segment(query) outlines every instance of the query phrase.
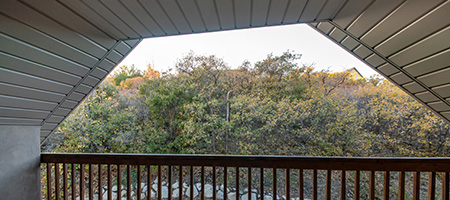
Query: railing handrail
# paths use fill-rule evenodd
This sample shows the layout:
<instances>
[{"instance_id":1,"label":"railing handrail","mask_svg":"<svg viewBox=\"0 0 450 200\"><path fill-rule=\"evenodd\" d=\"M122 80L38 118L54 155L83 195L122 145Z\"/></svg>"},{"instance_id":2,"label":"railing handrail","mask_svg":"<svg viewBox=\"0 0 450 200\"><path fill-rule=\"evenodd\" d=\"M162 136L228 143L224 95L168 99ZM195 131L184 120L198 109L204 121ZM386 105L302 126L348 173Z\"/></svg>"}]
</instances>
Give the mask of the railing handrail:
<instances>
[{"instance_id":1,"label":"railing handrail","mask_svg":"<svg viewBox=\"0 0 450 200\"><path fill-rule=\"evenodd\" d=\"M206 166L229 167L279 168L304 169L335 170L350 170L373 171L387 171L446 172L450 171L450 158L435 157L431 158L391 157L308 157L286 156L258 156L236 155L225 155L161 154L129 154L107 153L41 153L41 163L71 163L94 164L109 164L132 165L161 165L184 166Z\"/></svg>"}]
</instances>

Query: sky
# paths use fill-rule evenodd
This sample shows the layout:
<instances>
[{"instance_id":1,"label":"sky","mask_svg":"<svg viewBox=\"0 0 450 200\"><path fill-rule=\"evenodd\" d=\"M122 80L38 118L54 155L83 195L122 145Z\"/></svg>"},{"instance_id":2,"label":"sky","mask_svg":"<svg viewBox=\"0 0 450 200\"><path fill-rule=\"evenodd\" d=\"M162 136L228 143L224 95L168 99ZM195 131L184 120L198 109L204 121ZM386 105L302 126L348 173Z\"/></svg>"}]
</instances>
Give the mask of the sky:
<instances>
[{"instance_id":1,"label":"sky","mask_svg":"<svg viewBox=\"0 0 450 200\"><path fill-rule=\"evenodd\" d=\"M304 64L309 65L313 64L317 70L343 71L355 67L365 78L377 73L365 64L337 45L316 31L305 24L300 24L237 30L216 32L152 38L144 39L118 66L135 64L133 65L144 71L150 63L157 71L164 72L173 67L177 61L191 51L198 55L215 55L219 58L221 58L232 68L236 68L241 65L243 61L248 60L253 64L266 58L271 53L276 56L280 55L288 50L302 55L298 63L300 66Z\"/></svg>"}]
</instances>

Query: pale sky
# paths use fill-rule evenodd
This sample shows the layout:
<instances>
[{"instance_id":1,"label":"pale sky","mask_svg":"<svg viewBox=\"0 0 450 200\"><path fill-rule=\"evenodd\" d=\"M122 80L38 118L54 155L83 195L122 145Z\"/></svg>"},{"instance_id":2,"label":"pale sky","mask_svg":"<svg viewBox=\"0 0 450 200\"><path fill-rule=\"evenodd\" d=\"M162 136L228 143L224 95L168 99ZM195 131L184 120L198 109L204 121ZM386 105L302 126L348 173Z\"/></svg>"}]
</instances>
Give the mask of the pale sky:
<instances>
[{"instance_id":1,"label":"pale sky","mask_svg":"<svg viewBox=\"0 0 450 200\"><path fill-rule=\"evenodd\" d=\"M145 71L147 64L152 64L156 70L163 72L173 67L177 60L181 58L191 50L198 55L214 55L223 59L232 68L238 67L243 61L248 60L253 64L266 58L268 54L280 55L287 50L293 51L302 55L299 64L308 64L315 63L316 70L327 69L334 71L342 71L354 67L365 77L372 75L377 73L365 64L328 39L305 24L290 25L217 32L153 38L145 39L118 65L134 65L140 69Z\"/></svg>"}]
</instances>

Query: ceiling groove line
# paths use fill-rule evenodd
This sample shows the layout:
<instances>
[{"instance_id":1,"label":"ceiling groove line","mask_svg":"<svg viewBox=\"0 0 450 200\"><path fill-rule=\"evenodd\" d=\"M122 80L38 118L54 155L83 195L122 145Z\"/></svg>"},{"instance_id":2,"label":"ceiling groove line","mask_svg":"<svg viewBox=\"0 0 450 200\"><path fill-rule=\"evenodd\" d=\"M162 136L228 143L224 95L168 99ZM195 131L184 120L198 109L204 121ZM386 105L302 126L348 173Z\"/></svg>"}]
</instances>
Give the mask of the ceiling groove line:
<instances>
[{"instance_id":1,"label":"ceiling groove line","mask_svg":"<svg viewBox=\"0 0 450 200\"><path fill-rule=\"evenodd\" d=\"M249 27L250 27L254 26L252 25L253 17L253 12L254 0L250 0L250 12L249 23Z\"/></svg>"},{"instance_id":2,"label":"ceiling groove line","mask_svg":"<svg viewBox=\"0 0 450 200\"><path fill-rule=\"evenodd\" d=\"M432 8L431 9L415 19L410 23L406 25L405 26L383 40L379 42L373 46L373 49L375 49L379 47L392 39L396 36L407 30L407 29L411 27L436 11L442 7L443 7L448 3L450 3L450 1L446 0L448 1L444 1ZM408 47L410 45L408 45L404 48L400 49L397 51L392 53L391 55L392 55ZM425 38L436 33L436 31L427 35L422 38L421 39Z\"/></svg>"},{"instance_id":3,"label":"ceiling groove line","mask_svg":"<svg viewBox=\"0 0 450 200\"><path fill-rule=\"evenodd\" d=\"M195 6L197 10L200 17L202 23L204 27L204 30L207 31L208 31L208 28L206 24L205 20L203 16L203 14L198 3L198 0L193 0L195 4Z\"/></svg>"},{"instance_id":4,"label":"ceiling groove line","mask_svg":"<svg viewBox=\"0 0 450 200\"><path fill-rule=\"evenodd\" d=\"M409 95L411 97L422 103L424 106L428 108L437 115L441 117L450 123L450 119L449 119L442 114L442 113L435 110L433 108L423 101L409 91L404 88L400 85L398 84L388 76L384 75L378 68L371 67L376 71L378 72L382 75L388 80L395 85L400 86L397 88L399 88ZM324 34L320 29L311 24L307 24L311 27L318 32L331 40L348 52L353 55L357 57L359 57L352 51L346 48L346 47L339 43L328 35ZM434 95L441 101L448 106L450 106L450 102L446 101L442 96L436 95L436 93L419 81L415 82L424 88L424 89ZM360 43L365 45L369 50L374 50L372 49L367 47L368 45L357 39L356 37L349 33L344 30L336 24L334 23L330 20L329 23L334 26L339 28L341 31L345 31L344 33L348 34L348 36ZM376 54L386 62L392 65L392 62L381 56L377 54ZM373 66L365 60L359 59L363 62L369 66ZM398 66L394 65L392 66L396 67L398 71L404 71L403 69L399 69ZM412 80L417 80L413 78L412 78Z\"/></svg>"},{"instance_id":5,"label":"ceiling groove line","mask_svg":"<svg viewBox=\"0 0 450 200\"><path fill-rule=\"evenodd\" d=\"M185 12L180 4L178 0L175 0L176 3L178 8L180 11L184 19L191 31L192 32L194 32L194 30L191 24L188 19L186 14L185 13Z\"/></svg>"},{"instance_id":6,"label":"ceiling groove line","mask_svg":"<svg viewBox=\"0 0 450 200\"><path fill-rule=\"evenodd\" d=\"M429 35L428 35L405 47L400 50L397 51L388 56L385 56L389 59L390 59L403 53L425 42L430 39L431 39L435 36L440 34L446 31L450 30L450 24L445 27L444 27L441 29L437 30ZM450 49L450 46L449 48L442 50L439 51L433 54L427 55L426 57L420 58L419 59L419 60L423 60L423 59L437 54L447 50ZM403 65L404 66L408 65L417 61L418 60L407 63Z\"/></svg>"},{"instance_id":7,"label":"ceiling groove line","mask_svg":"<svg viewBox=\"0 0 450 200\"><path fill-rule=\"evenodd\" d=\"M76 15L85 21L90 24L98 30L100 31L112 39L116 39L113 36L108 33L104 31L96 25L87 19L71 8L59 0L57 0L57 2L67 9L71 11ZM102 47L106 50L108 48Z\"/></svg>"},{"instance_id":8,"label":"ceiling groove line","mask_svg":"<svg viewBox=\"0 0 450 200\"><path fill-rule=\"evenodd\" d=\"M48 38L64 45L81 53L93 58L98 59L97 57L87 52L64 41L49 34L30 25L29 24L17 19L3 13L0 13L0 15L1 15L7 18L16 22L17 23L21 24L26 27ZM88 40L88 42L92 43L99 47L101 47L102 50L106 51L106 49L104 47L100 46L92 41L84 37L82 38ZM2 32L5 34L7 33Z\"/></svg>"},{"instance_id":9,"label":"ceiling groove line","mask_svg":"<svg viewBox=\"0 0 450 200\"><path fill-rule=\"evenodd\" d=\"M79 79L81 76L68 72L62 71L64 70L57 69L53 67L25 58L19 57L16 55L6 52L0 50L0 55L2 54L13 59L19 60L23 62L29 63L36 66L50 70L54 71L58 73L64 74L71 77ZM41 77L34 74L29 74L30 75L38 77ZM48 77L42 77L40 78L48 79ZM19 71L8 68L9 69L18 72ZM20 73L28 74L28 73L20 72ZM0 68L5 68L4 66Z\"/></svg>"},{"instance_id":10,"label":"ceiling groove line","mask_svg":"<svg viewBox=\"0 0 450 200\"><path fill-rule=\"evenodd\" d=\"M28 74L26 73L20 72L13 70L2 67L0 67L1 70L4 71L10 72L16 74L33 78L39 80L52 83L57 84L61 86L68 87L72 87L71 85L57 81L51 80L47 78L43 78L33 75ZM21 87L25 87L27 86L23 86ZM55 91L51 91L49 92L53 92Z\"/></svg>"},{"instance_id":11,"label":"ceiling groove line","mask_svg":"<svg viewBox=\"0 0 450 200\"><path fill-rule=\"evenodd\" d=\"M357 16L357 17L352 20L344 29L347 30L355 24L363 15L370 7L374 4L375 0L371 0L371 2L365 7L364 8Z\"/></svg>"},{"instance_id":12,"label":"ceiling groove line","mask_svg":"<svg viewBox=\"0 0 450 200\"><path fill-rule=\"evenodd\" d=\"M129 25L130 24L126 22L112 10L111 9L111 8L106 5L101 1L97 1L102 5L110 12L118 19L124 24L132 31L138 36L142 37L142 35L132 27Z\"/></svg>"},{"instance_id":13,"label":"ceiling groove line","mask_svg":"<svg viewBox=\"0 0 450 200\"><path fill-rule=\"evenodd\" d=\"M344 3L342 3L341 7L338 9L337 10L331 18L331 19L335 19L340 13L350 0L345 0Z\"/></svg>"},{"instance_id":14,"label":"ceiling groove line","mask_svg":"<svg viewBox=\"0 0 450 200\"><path fill-rule=\"evenodd\" d=\"M215 11L215 15L218 21L220 31L221 30L223 30L222 23L220 19L218 9L216 0L213 0L214 10Z\"/></svg>"},{"instance_id":15,"label":"ceiling groove line","mask_svg":"<svg viewBox=\"0 0 450 200\"><path fill-rule=\"evenodd\" d=\"M361 39L365 37L366 36L374 30L379 26L393 15L407 3L407 0L403 0L403 2L401 3L394 9L388 14L379 21L368 30L362 34L361 35L359 38Z\"/></svg>"},{"instance_id":16,"label":"ceiling groove line","mask_svg":"<svg viewBox=\"0 0 450 200\"><path fill-rule=\"evenodd\" d=\"M150 12L141 2L142 1L136 0L137 2L142 8L146 13L155 23L161 30L165 35L168 35L168 32L165 30L164 29L158 21L153 16ZM124 40L130 39L130 37L126 38L122 38L122 42Z\"/></svg>"},{"instance_id":17,"label":"ceiling groove line","mask_svg":"<svg viewBox=\"0 0 450 200\"><path fill-rule=\"evenodd\" d=\"M104 47L102 48L107 49L107 47L105 47L97 42L94 41L96 40L91 39L87 36L79 32L78 31L71 28L58 21L52 17L42 12L38 9L33 6L26 3L22 0L18 1L20 2L36 12L56 23L73 32L83 36L90 39L90 41L95 43L99 46ZM65 6L62 4L61 4L61 5ZM115 38L110 38L113 39Z\"/></svg>"},{"instance_id":18,"label":"ceiling groove line","mask_svg":"<svg viewBox=\"0 0 450 200\"><path fill-rule=\"evenodd\" d=\"M233 14L232 12L233 18L233 20L234 26L232 27L237 28L236 12L235 0L232 0L232 8Z\"/></svg>"},{"instance_id":19,"label":"ceiling groove line","mask_svg":"<svg viewBox=\"0 0 450 200\"><path fill-rule=\"evenodd\" d=\"M297 20L297 23L299 23L301 18L305 12L306 7L307 7L310 2L310 0L306 0L306 4L305 2L303 9L302 7L302 11L301 11L299 16Z\"/></svg>"},{"instance_id":20,"label":"ceiling groove line","mask_svg":"<svg viewBox=\"0 0 450 200\"><path fill-rule=\"evenodd\" d=\"M71 91L68 95L64 97L64 98L58 106L45 118L41 124L41 126L44 125L59 108L69 110L68 112L60 122L58 122L56 127L57 127L81 104L77 104L74 108L69 109L60 107L70 95L76 90L79 85L81 85L84 80L97 68L99 68L100 63L107 59L106 57L123 41L130 40L132 39L125 39L123 40L117 40L114 46L109 50L107 52L82 80L80 80L78 84ZM103 81L99 81L89 92L89 93L84 95L82 99L77 102L82 102L88 97L91 92L95 90L95 88ZM57 128L55 128L51 130L49 134L42 139L42 136L41 139L41 144L43 144L48 138ZM130 53L142 40L142 38L138 40L138 42L127 52ZM123 56L119 62L117 63L119 63L127 56Z\"/></svg>"},{"instance_id":21,"label":"ceiling groove line","mask_svg":"<svg viewBox=\"0 0 450 200\"><path fill-rule=\"evenodd\" d=\"M285 19L290 5L292 0L288 0L288 1L284 10L283 15L281 20L281 24L284 24Z\"/></svg>"},{"instance_id":22,"label":"ceiling groove line","mask_svg":"<svg viewBox=\"0 0 450 200\"><path fill-rule=\"evenodd\" d=\"M122 5L122 8L123 6L125 10L131 14L139 24L153 36L155 36L155 34L145 25L144 24L134 13L135 12L133 12L126 6L125 5L122 1L119 0L118 2Z\"/></svg>"},{"instance_id":23,"label":"ceiling groove line","mask_svg":"<svg viewBox=\"0 0 450 200\"><path fill-rule=\"evenodd\" d=\"M269 17L272 4L272 0L269 0L269 2L266 13L264 25L266 25L267 27L268 23Z\"/></svg>"},{"instance_id":24,"label":"ceiling groove line","mask_svg":"<svg viewBox=\"0 0 450 200\"><path fill-rule=\"evenodd\" d=\"M3 37L12 41L23 45L41 52L45 54L49 55L69 63L71 63L75 65L77 65L77 67L83 68L88 71L89 67L65 57L57 54L51 51L49 51L40 47L37 46L21 40L10 36L0 32L0 37ZM20 56L13 54L9 53L7 54L14 55L17 57L19 57ZM39 64L44 65L46 66L47 65L41 63ZM39 63L39 62L34 61L37 63ZM66 73L70 73L72 72L68 72Z\"/></svg>"},{"instance_id":25,"label":"ceiling groove line","mask_svg":"<svg viewBox=\"0 0 450 200\"><path fill-rule=\"evenodd\" d=\"M54 91L50 91L34 88L29 87L25 86L18 85L10 83L7 83L0 81L0 85L7 85L11 87L15 87L20 88L27 90L32 90L38 92L45 93L57 96L65 96L65 94L56 92Z\"/></svg>"},{"instance_id":26,"label":"ceiling groove line","mask_svg":"<svg viewBox=\"0 0 450 200\"><path fill-rule=\"evenodd\" d=\"M81 3L91 10L93 12L96 14L105 21L111 26L114 28L124 36L128 35L124 33L121 29L114 25L114 23L113 23L106 18L102 15L95 9L93 8L83 1L78 1ZM111 39L118 40L114 38L113 38ZM105 47L105 49L109 49L107 48Z\"/></svg>"},{"instance_id":27,"label":"ceiling groove line","mask_svg":"<svg viewBox=\"0 0 450 200\"><path fill-rule=\"evenodd\" d=\"M177 34L181 34L181 32L174 22L173 20L167 12L163 5L161 4L160 0L156 0L157 3L160 8L163 12L164 14L169 20L172 25L176 30L179 33Z\"/></svg>"},{"instance_id":28,"label":"ceiling groove line","mask_svg":"<svg viewBox=\"0 0 450 200\"><path fill-rule=\"evenodd\" d=\"M331 0L326 0L325 2L321 7L319 11L316 15L313 20L317 20L317 19L322 13L324 9L330 1Z\"/></svg>"}]
</instances>

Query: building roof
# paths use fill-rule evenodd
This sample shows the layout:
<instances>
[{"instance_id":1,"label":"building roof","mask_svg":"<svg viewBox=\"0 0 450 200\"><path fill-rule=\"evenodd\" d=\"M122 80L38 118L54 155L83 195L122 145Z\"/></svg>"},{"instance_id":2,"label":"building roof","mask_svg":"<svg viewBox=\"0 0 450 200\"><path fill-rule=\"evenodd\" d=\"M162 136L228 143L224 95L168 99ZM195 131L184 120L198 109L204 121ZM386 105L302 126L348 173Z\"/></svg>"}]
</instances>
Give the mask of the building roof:
<instances>
[{"instance_id":1,"label":"building roof","mask_svg":"<svg viewBox=\"0 0 450 200\"><path fill-rule=\"evenodd\" d=\"M71 112L143 38L157 37L288 24L307 23L313 28L367 64L446 120L450 119L450 23L450 2L441 0L309 0L165 0L62 0L56 1L34 0L3 0L0 7L0 92L0 125L41 125L41 142L45 139Z\"/></svg>"}]
</instances>

